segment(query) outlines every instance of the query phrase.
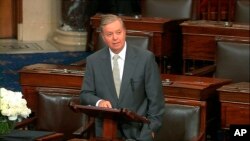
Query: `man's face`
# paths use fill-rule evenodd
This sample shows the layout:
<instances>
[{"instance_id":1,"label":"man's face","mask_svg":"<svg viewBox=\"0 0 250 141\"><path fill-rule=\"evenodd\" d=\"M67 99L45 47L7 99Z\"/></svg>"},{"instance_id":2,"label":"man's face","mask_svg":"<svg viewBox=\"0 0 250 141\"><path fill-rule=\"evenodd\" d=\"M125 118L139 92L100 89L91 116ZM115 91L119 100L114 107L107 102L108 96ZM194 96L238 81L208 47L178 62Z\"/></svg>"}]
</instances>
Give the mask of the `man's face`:
<instances>
[{"instance_id":1,"label":"man's face","mask_svg":"<svg viewBox=\"0 0 250 141\"><path fill-rule=\"evenodd\" d=\"M117 20L113 22L104 26L102 32L102 36L104 41L113 52L117 54L123 49L125 42L126 35L126 31L119 20Z\"/></svg>"}]
</instances>

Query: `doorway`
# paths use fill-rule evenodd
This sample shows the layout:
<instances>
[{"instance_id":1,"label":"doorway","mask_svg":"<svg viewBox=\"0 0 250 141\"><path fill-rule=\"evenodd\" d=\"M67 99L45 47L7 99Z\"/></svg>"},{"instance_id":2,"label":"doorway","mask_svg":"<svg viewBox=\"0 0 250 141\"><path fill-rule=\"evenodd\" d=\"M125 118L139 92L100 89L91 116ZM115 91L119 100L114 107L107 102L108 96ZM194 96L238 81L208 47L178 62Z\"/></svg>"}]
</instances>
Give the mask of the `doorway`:
<instances>
[{"instance_id":1,"label":"doorway","mask_svg":"<svg viewBox=\"0 0 250 141\"><path fill-rule=\"evenodd\" d=\"M22 21L22 0L1 0L0 3L0 39L16 39L17 37L17 29L18 23L21 23Z\"/></svg>"}]
</instances>

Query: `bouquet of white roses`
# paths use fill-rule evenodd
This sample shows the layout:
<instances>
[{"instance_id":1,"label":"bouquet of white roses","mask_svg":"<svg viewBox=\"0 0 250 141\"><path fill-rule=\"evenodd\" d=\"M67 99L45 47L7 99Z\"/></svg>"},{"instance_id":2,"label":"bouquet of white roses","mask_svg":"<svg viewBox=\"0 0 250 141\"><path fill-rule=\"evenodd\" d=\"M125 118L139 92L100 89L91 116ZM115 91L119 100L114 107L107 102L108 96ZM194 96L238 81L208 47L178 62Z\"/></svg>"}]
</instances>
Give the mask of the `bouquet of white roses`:
<instances>
[{"instance_id":1,"label":"bouquet of white roses","mask_svg":"<svg viewBox=\"0 0 250 141\"><path fill-rule=\"evenodd\" d=\"M7 118L11 121L15 121L22 118L27 118L31 112L31 111L27 106L27 102L26 100L22 98L22 93L20 92L15 92L8 90L4 88L0 88L0 119Z\"/></svg>"}]
</instances>

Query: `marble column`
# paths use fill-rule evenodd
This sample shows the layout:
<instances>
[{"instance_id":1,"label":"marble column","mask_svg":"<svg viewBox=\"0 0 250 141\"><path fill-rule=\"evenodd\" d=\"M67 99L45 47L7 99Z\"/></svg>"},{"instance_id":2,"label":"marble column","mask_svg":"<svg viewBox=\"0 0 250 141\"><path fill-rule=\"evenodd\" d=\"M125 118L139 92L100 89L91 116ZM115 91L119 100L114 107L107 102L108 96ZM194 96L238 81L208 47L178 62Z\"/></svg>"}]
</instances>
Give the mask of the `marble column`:
<instances>
[{"instance_id":1,"label":"marble column","mask_svg":"<svg viewBox=\"0 0 250 141\"><path fill-rule=\"evenodd\" d=\"M88 0L61 0L61 19L60 24L56 30L53 36L53 41L61 45L63 45L67 47L71 47L72 46L81 48L81 47L86 49L87 32L86 28L88 23L89 17L86 13L86 8L88 4Z\"/></svg>"}]
</instances>

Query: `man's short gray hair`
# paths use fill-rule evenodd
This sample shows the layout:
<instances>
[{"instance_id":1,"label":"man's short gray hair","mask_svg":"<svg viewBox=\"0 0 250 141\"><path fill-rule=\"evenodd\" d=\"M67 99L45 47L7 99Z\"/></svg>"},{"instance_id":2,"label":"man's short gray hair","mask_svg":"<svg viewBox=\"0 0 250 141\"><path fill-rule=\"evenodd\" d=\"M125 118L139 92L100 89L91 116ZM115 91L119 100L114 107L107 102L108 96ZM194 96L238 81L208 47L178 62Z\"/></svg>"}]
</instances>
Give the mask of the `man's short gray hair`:
<instances>
[{"instance_id":1,"label":"man's short gray hair","mask_svg":"<svg viewBox=\"0 0 250 141\"><path fill-rule=\"evenodd\" d=\"M113 14L105 14L101 16L101 20L99 29L100 29L101 32L103 32L103 28L104 26L113 22L119 20L124 28L125 28L123 20L122 21L121 17L118 16Z\"/></svg>"}]
</instances>

